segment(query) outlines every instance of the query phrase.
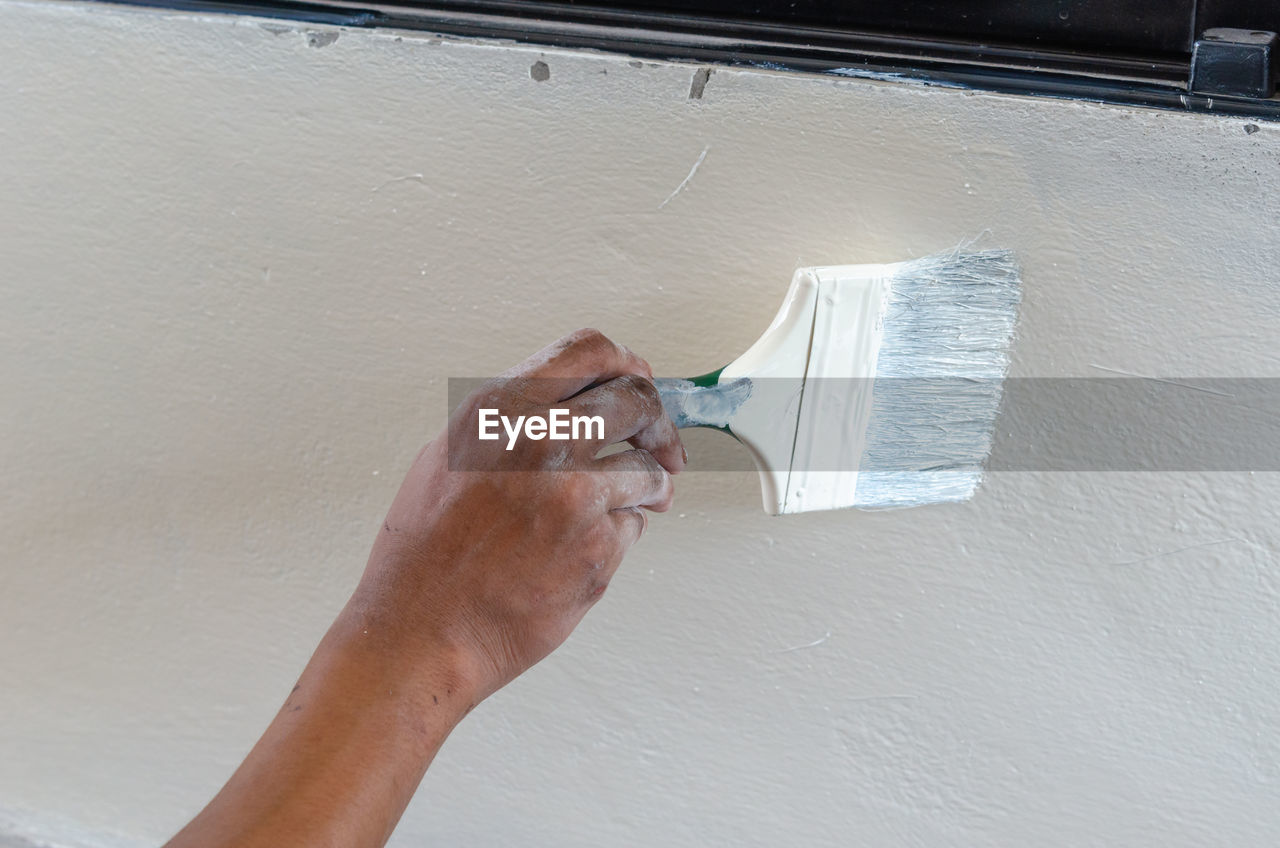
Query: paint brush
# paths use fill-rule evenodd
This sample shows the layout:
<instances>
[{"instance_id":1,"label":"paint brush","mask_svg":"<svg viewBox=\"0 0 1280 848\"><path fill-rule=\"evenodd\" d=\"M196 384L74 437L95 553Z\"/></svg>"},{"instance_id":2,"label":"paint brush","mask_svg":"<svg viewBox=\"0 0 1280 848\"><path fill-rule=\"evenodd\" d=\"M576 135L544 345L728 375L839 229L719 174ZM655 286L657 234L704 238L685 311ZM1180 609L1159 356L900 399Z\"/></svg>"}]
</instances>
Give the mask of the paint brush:
<instances>
[{"instance_id":1,"label":"paint brush","mask_svg":"<svg viewBox=\"0 0 1280 848\"><path fill-rule=\"evenodd\" d=\"M777 316L756 343L726 367L692 379L656 380L666 410L679 427L711 427L726 432L747 447L760 472L764 507L770 515L847 507L882 508L968 500L977 488L990 448L1021 291L1019 271L1010 251L956 251L893 264L798 268Z\"/></svg>"}]
</instances>

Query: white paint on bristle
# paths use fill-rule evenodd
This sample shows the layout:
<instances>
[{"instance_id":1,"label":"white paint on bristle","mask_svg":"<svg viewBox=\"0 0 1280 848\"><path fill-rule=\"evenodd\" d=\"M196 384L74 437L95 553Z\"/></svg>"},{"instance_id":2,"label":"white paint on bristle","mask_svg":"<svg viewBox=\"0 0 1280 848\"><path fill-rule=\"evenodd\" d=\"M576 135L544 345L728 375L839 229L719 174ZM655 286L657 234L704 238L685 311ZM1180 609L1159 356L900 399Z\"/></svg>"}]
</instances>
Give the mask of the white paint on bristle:
<instances>
[{"instance_id":1,"label":"white paint on bristle","mask_svg":"<svg viewBox=\"0 0 1280 848\"><path fill-rule=\"evenodd\" d=\"M788 486L777 512L790 513L847 507L889 508L968 500L975 493L989 452L1020 294L1020 280L1011 252L999 250L968 252L956 251L892 265L814 269L821 284L814 323L812 348Z\"/></svg>"},{"instance_id":2,"label":"white paint on bristle","mask_svg":"<svg viewBox=\"0 0 1280 848\"><path fill-rule=\"evenodd\" d=\"M970 499L978 486L990 450L1021 293L1021 280L1012 253L1001 249L967 253L956 251L900 264L892 276L886 303L866 444L851 505L866 508L899 507Z\"/></svg>"}]
</instances>

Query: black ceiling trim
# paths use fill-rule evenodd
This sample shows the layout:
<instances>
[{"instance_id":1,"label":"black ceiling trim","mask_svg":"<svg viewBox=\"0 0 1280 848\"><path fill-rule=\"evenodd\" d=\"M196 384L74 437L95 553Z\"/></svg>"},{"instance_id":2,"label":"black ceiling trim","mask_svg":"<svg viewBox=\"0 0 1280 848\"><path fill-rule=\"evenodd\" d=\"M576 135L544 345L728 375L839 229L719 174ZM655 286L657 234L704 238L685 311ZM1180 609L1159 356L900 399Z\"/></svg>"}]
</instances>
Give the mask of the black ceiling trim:
<instances>
[{"instance_id":1,"label":"black ceiling trim","mask_svg":"<svg viewBox=\"0 0 1280 848\"><path fill-rule=\"evenodd\" d=\"M1190 55L1172 48L1171 31L1152 29L1153 39L1144 46L1129 38L1124 49L1070 49L1061 43L1032 45L1017 42L1011 35L988 41L915 32L883 32L816 26L807 21L797 23L722 18L619 6L642 5L624 0L609 7L529 0L443 0L439 2L392 2L381 4L292 2L282 0L124 0L137 5L303 20L350 27L404 29L451 35L504 39L524 43L619 52L639 58L719 64L909 81L1009 93L1077 99L1280 120L1280 98L1212 97L1189 93ZM1230 0L1218 0L1218 14L1229 12ZM1185 30L1196 24L1188 13Z\"/></svg>"}]
</instances>

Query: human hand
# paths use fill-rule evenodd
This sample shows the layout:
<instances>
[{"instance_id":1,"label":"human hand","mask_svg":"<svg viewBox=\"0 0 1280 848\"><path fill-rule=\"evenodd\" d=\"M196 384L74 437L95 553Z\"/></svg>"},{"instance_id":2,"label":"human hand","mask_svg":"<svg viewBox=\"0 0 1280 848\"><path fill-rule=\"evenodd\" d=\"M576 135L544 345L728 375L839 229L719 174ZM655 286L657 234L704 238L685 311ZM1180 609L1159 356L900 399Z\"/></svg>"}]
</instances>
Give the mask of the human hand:
<instances>
[{"instance_id":1,"label":"human hand","mask_svg":"<svg viewBox=\"0 0 1280 848\"><path fill-rule=\"evenodd\" d=\"M391 507L356 591L318 647L277 716L235 774L209 804L168 843L169 848L310 845L380 846L385 843L427 768L452 728L474 705L559 646L609 583L624 554L646 528L646 510L665 511L673 497L670 475L683 470L686 458L675 428L663 409L647 363L595 331L583 330L564 338L482 387L457 408L443 434L420 451ZM513 444L479 439L479 409L495 409L507 416L547 415L552 407L603 419L603 438L562 441L527 439ZM628 441L633 449L595 458L604 447Z\"/></svg>"},{"instance_id":2,"label":"human hand","mask_svg":"<svg viewBox=\"0 0 1280 848\"><path fill-rule=\"evenodd\" d=\"M648 526L646 511L665 512L673 498L670 475L682 471L687 461L677 431L663 409L647 362L593 330L581 330L556 342L478 389L452 415L444 433L421 450L393 503L373 547L363 579L345 614L359 615L360 627L391 650L439 671L439 657L450 657L450 684L431 696L437 700L464 698L466 710L557 648L604 592L623 557ZM506 436L490 442L478 439L479 409L498 409L503 416L546 415L551 407L568 408L572 415L601 416L605 437L564 441L520 439L508 450ZM601 449L624 440L632 449L596 458Z\"/></svg>"}]
</instances>

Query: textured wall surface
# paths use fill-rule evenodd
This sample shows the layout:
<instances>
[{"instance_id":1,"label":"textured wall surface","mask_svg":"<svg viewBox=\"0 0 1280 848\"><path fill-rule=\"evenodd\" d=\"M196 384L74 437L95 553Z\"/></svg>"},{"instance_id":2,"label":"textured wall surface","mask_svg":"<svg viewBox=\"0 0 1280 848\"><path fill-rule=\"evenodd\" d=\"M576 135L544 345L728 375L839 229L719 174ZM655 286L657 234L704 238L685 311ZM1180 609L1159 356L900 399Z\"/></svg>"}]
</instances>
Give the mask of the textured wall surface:
<instances>
[{"instance_id":1,"label":"textured wall surface","mask_svg":"<svg viewBox=\"0 0 1280 848\"><path fill-rule=\"evenodd\" d=\"M565 331L591 324L640 351L664 374L702 373L741 352L769 322L796 264L899 260L976 237L1019 251L1027 283L1014 374L1106 376L1099 368L1168 376L1280 376L1274 333L1280 313L1280 125L769 71L717 69L693 99L694 66L275 21L0 1L0 585L0 822L13 844L145 845L166 838L209 798L265 727L356 578L407 463L444 420L447 377L493 374ZM843 512L765 519L754 474L722 472L681 477L674 511L656 518L602 602L562 650L475 710L443 748L394 843L482 846L1273 845L1280 834L1280 588L1276 474L994 474L972 503L888 513ZM706 432L690 439L691 460L714 449Z\"/></svg>"}]
</instances>

